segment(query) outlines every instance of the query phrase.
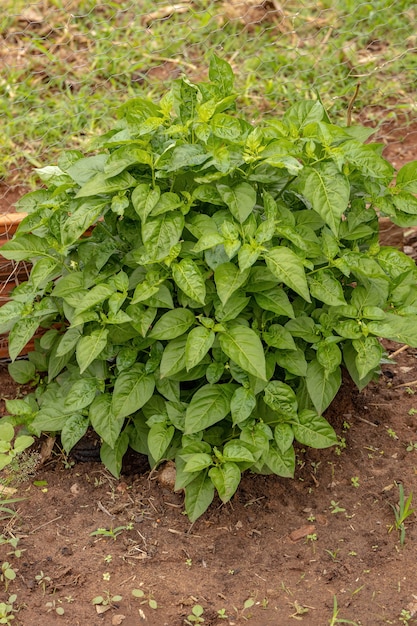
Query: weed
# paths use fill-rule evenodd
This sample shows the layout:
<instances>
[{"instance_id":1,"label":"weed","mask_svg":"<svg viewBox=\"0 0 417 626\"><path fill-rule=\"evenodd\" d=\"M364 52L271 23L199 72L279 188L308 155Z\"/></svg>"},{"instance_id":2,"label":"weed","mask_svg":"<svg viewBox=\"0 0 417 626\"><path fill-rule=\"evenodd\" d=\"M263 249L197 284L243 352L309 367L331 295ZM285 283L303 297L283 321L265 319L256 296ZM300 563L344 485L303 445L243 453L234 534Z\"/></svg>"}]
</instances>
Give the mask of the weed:
<instances>
[{"instance_id":1,"label":"weed","mask_svg":"<svg viewBox=\"0 0 417 626\"><path fill-rule=\"evenodd\" d=\"M334 449L335 454L338 456L340 456L343 450L346 449L347 446L345 437L338 436L338 443Z\"/></svg>"},{"instance_id":2,"label":"weed","mask_svg":"<svg viewBox=\"0 0 417 626\"><path fill-rule=\"evenodd\" d=\"M334 514L347 511L346 510L346 509L339 506L339 502L335 502L333 499L330 504L331 513Z\"/></svg>"},{"instance_id":3,"label":"weed","mask_svg":"<svg viewBox=\"0 0 417 626\"><path fill-rule=\"evenodd\" d=\"M133 528L133 523L128 524L123 526L119 526L115 528L105 529L107 528L98 528L97 530L90 533L90 536L110 537L116 540L119 535L123 533L123 531L131 531Z\"/></svg>"},{"instance_id":4,"label":"weed","mask_svg":"<svg viewBox=\"0 0 417 626\"><path fill-rule=\"evenodd\" d=\"M61 605L60 607L61 600L57 600L53 599L50 601L46 602L45 606L47 610L48 613L54 612L55 613L59 616L65 615L65 611L64 609Z\"/></svg>"},{"instance_id":5,"label":"weed","mask_svg":"<svg viewBox=\"0 0 417 626\"><path fill-rule=\"evenodd\" d=\"M413 408L412 408L408 411L408 415L413 416L411 415L416 415L417 413L417 409Z\"/></svg>"},{"instance_id":6,"label":"weed","mask_svg":"<svg viewBox=\"0 0 417 626\"><path fill-rule=\"evenodd\" d=\"M105 591L104 595L95 596L92 600L93 605L97 606L106 607L116 607L118 602L122 601L122 596L118 595L111 595L109 591Z\"/></svg>"},{"instance_id":7,"label":"weed","mask_svg":"<svg viewBox=\"0 0 417 626\"><path fill-rule=\"evenodd\" d=\"M394 512L395 518L395 524L389 528L389 533L395 528L400 534L400 543L402 547L405 542L405 538L406 530L405 523L406 519L414 513L414 509L411 508L412 504L412 498L413 496L412 491L409 495L406 500L404 494L404 486L400 483L398 484L399 492L399 502L394 505L390 505Z\"/></svg>"},{"instance_id":8,"label":"weed","mask_svg":"<svg viewBox=\"0 0 417 626\"><path fill-rule=\"evenodd\" d=\"M399 621L401 622L405 625L409 623L413 616L412 615L410 611L406 609L402 609L399 617Z\"/></svg>"},{"instance_id":9,"label":"weed","mask_svg":"<svg viewBox=\"0 0 417 626\"><path fill-rule=\"evenodd\" d=\"M337 562L337 557L339 550L336 550L338 549L332 551L327 549L325 549L325 551L330 557L334 562Z\"/></svg>"},{"instance_id":10,"label":"weed","mask_svg":"<svg viewBox=\"0 0 417 626\"><path fill-rule=\"evenodd\" d=\"M359 477L355 476L353 477L351 477L351 483L353 487L358 488L359 488L360 484L359 481Z\"/></svg>"},{"instance_id":11,"label":"weed","mask_svg":"<svg viewBox=\"0 0 417 626\"><path fill-rule=\"evenodd\" d=\"M153 598L153 596L149 594L145 594L144 590L136 588L131 591L133 597L138 598L143 600L142 603L147 603L150 608L154 610L156 610L158 607L157 601Z\"/></svg>"},{"instance_id":12,"label":"weed","mask_svg":"<svg viewBox=\"0 0 417 626\"><path fill-rule=\"evenodd\" d=\"M13 606L17 599L16 593L8 597L8 602L0 602L0 624L10 625L15 617L13 614L17 610Z\"/></svg>"},{"instance_id":13,"label":"weed","mask_svg":"<svg viewBox=\"0 0 417 626\"><path fill-rule=\"evenodd\" d=\"M39 574L35 575L35 579L38 585L42 587L43 593L44 596L46 592L46 587L48 586L51 581L51 579L49 576L45 575L43 571L41 570Z\"/></svg>"},{"instance_id":14,"label":"weed","mask_svg":"<svg viewBox=\"0 0 417 626\"><path fill-rule=\"evenodd\" d=\"M197 604L195 605L194 605L191 611L191 614L188 615L186 620L185 621L186 624L201 624L205 622L205 619L202 617L204 612L204 608L201 605Z\"/></svg>"},{"instance_id":15,"label":"weed","mask_svg":"<svg viewBox=\"0 0 417 626\"><path fill-rule=\"evenodd\" d=\"M398 437L395 431L391 428L387 428L387 432L388 436L396 440L398 439Z\"/></svg>"},{"instance_id":16,"label":"weed","mask_svg":"<svg viewBox=\"0 0 417 626\"><path fill-rule=\"evenodd\" d=\"M411 396L414 395L415 395L416 391L410 387L406 387L405 390L406 393Z\"/></svg>"},{"instance_id":17,"label":"weed","mask_svg":"<svg viewBox=\"0 0 417 626\"><path fill-rule=\"evenodd\" d=\"M9 562L6 561L1 564L0 575L0 579L3 583L4 582L6 592L8 589L8 587L11 581L13 581L16 577L16 572L13 568Z\"/></svg>"},{"instance_id":18,"label":"weed","mask_svg":"<svg viewBox=\"0 0 417 626\"><path fill-rule=\"evenodd\" d=\"M409 452L416 451L417 449L417 442L414 442L410 441L406 448L406 451Z\"/></svg>"},{"instance_id":19,"label":"weed","mask_svg":"<svg viewBox=\"0 0 417 626\"><path fill-rule=\"evenodd\" d=\"M225 608L223 608L217 610L217 618L220 619L228 619L228 616Z\"/></svg>"},{"instance_id":20,"label":"weed","mask_svg":"<svg viewBox=\"0 0 417 626\"><path fill-rule=\"evenodd\" d=\"M352 621L341 618L338 617L339 613L338 605L336 596L334 596L333 599L333 612L331 617L329 621L329 626L334 626L337 624L348 624L352 626L358 626L357 623Z\"/></svg>"}]
</instances>

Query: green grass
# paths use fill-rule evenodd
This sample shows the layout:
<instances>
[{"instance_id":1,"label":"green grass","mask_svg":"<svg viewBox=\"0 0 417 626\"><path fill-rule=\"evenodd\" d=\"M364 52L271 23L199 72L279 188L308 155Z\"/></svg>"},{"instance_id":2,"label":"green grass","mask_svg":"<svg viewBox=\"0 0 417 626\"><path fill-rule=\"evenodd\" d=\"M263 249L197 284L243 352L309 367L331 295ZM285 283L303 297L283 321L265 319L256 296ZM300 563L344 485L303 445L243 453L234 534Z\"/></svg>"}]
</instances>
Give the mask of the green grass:
<instances>
[{"instance_id":1,"label":"green grass","mask_svg":"<svg viewBox=\"0 0 417 626\"><path fill-rule=\"evenodd\" d=\"M255 118L279 112L295 99L320 95L334 120L343 117L359 81L361 85L355 104L356 118L376 125L382 120L399 118L403 123L416 107L414 88L417 68L416 39L414 32L417 10L409 0L361 2L355 0L289 1L281 3L284 15L268 13L250 13L241 8L242 19L221 1L195 0L184 11L148 22L144 16L170 4L164 0L135 2L101 3L91 0L43 0L29 4L23 0L3 0L0 22L0 52L3 69L0 79L0 152L0 174L8 184L32 181L28 174L33 166L53 162L63 147L87 148L90 138L108 127L119 104L133 96L155 97L166 89L167 81L183 70L197 80L205 76L210 54L214 51L224 56L234 66L242 102ZM261 21L245 25L245 14L250 22L250 16Z\"/></svg>"}]
</instances>

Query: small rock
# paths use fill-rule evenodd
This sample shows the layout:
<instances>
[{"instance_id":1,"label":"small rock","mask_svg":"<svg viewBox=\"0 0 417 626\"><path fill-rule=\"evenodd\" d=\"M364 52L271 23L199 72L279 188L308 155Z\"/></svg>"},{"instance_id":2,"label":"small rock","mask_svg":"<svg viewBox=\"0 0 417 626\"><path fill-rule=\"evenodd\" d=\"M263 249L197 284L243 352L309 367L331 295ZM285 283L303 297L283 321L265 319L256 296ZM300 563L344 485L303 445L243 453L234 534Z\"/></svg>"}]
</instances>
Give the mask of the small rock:
<instances>
[{"instance_id":1,"label":"small rock","mask_svg":"<svg viewBox=\"0 0 417 626\"><path fill-rule=\"evenodd\" d=\"M70 488L70 490L71 494L75 496L79 495L80 491L80 488L78 483L74 483Z\"/></svg>"},{"instance_id":2,"label":"small rock","mask_svg":"<svg viewBox=\"0 0 417 626\"><path fill-rule=\"evenodd\" d=\"M164 487L174 491L176 476L176 470L175 465L172 461L168 461L165 465L158 473L157 478L158 482Z\"/></svg>"}]
</instances>

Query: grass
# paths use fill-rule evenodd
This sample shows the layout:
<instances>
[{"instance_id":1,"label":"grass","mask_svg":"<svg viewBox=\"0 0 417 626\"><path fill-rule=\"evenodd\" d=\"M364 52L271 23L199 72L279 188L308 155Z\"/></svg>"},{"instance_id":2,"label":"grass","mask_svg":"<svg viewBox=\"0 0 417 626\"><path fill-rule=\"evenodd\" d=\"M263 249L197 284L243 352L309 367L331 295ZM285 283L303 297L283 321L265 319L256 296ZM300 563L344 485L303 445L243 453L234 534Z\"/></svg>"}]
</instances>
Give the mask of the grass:
<instances>
[{"instance_id":1,"label":"grass","mask_svg":"<svg viewBox=\"0 0 417 626\"><path fill-rule=\"evenodd\" d=\"M183 9L167 15L165 0L143 0L139 6L137 2L99 3L92 0L41 0L29 4L23 0L3 0L0 21L0 56L3 68L0 84L0 117L2 121L0 174L8 184L31 183L28 173L34 166L54 162L63 147L86 149L92 136L107 128L119 104L133 96L152 97L165 90L167 81L184 70L196 79L205 75L210 54L215 51L231 61L238 76L237 86L244 104L255 118L282 110L299 96L316 97L318 91L334 119L344 116L357 84L362 83L354 107L364 121L375 124L382 120L408 117L416 105L414 91L417 60L414 26L417 10L408 0L376 0L371 3L358 3L354 0L288 1L281 3L283 13L273 12L274 3L266 3L266 9L253 7L249 1L236 6L227 1L197 0L182 3Z\"/></svg>"}]
</instances>

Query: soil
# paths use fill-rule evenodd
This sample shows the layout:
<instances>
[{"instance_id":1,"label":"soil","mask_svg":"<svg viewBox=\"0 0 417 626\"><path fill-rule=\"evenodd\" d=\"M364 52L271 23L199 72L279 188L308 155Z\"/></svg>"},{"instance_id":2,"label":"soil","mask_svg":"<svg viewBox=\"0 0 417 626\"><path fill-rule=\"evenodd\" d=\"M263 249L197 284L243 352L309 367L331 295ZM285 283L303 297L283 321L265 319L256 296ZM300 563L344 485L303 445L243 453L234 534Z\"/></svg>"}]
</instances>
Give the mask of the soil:
<instances>
[{"instance_id":1,"label":"soil","mask_svg":"<svg viewBox=\"0 0 417 626\"><path fill-rule=\"evenodd\" d=\"M18 538L19 558L9 544L0 545L0 563L8 562L18 575L7 585L1 581L0 603L15 593L13 624L25 626L112 626L119 625L180 626L187 624L221 625L288 626L297 621L313 626L342 623L372 626L379 624L417 624L417 526L414 512L405 522L405 540L402 546L392 507L398 503L400 484L406 496L417 491L417 350L408 348L383 364L379 383L372 383L360 394L347 379L326 415L340 437L340 446L326 450L298 449L295 480L246 474L233 500L225 506L218 499L193 526L184 514L183 494L172 492L172 466L150 473L140 457L131 454L118 481L99 462L67 460L54 441L45 440L33 472L24 469L14 477L15 495L24 499L13 505L17 514L2 519L4 538ZM390 129L385 154L397 167L414 158L417 127L401 134ZM19 397L27 391L12 382L5 362L0 363L1 398ZM386 341L387 354L393 354L400 346ZM408 243L409 252L415 252L415 233ZM193 611L198 604L205 610L199 619ZM95 597L102 596L102 604L92 604Z\"/></svg>"}]
</instances>

